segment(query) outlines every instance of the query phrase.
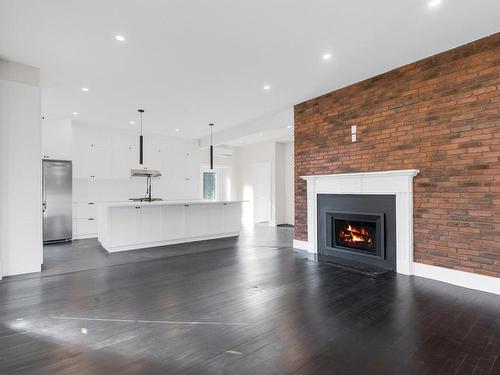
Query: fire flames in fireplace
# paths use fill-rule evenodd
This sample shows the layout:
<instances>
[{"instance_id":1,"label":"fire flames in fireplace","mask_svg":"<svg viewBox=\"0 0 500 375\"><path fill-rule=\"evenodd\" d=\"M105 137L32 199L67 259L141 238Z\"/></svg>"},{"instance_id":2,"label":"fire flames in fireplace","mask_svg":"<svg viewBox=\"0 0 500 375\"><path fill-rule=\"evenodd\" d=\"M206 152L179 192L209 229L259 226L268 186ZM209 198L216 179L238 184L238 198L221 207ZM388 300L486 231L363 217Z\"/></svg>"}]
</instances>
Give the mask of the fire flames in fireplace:
<instances>
[{"instance_id":1,"label":"fire flames in fireplace","mask_svg":"<svg viewBox=\"0 0 500 375\"><path fill-rule=\"evenodd\" d=\"M354 225L347 223L339 230L337 234L337 238L339 245L352 248L364 250L370 250L374 248L375 243L372 231L362 225Z\"/></svg>"}]
</instances>

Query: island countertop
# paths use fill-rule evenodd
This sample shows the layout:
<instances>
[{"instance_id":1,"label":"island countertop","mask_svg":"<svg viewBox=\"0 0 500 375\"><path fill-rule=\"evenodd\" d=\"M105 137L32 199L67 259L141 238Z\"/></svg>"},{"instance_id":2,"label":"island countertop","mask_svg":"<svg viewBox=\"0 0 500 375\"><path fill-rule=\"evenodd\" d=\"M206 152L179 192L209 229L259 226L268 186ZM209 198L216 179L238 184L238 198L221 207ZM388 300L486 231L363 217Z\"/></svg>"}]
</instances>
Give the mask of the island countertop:
<instances>
[{"instance_id":1,"label":"island countertop","mask_svg":"<svg viewBox=\"0 0 500 375\"><path fill-rule=\"evenodd\" d=\"M98 203L104 207L124 207L147 206L158 206L181 205L201 205L212 204L235 203L242 203L246 201L240 200L204 200L200 199L198 200L172 200L154 201L150 202L146 201L122 201L104 202Z\"/></svg>"}]
</instances>

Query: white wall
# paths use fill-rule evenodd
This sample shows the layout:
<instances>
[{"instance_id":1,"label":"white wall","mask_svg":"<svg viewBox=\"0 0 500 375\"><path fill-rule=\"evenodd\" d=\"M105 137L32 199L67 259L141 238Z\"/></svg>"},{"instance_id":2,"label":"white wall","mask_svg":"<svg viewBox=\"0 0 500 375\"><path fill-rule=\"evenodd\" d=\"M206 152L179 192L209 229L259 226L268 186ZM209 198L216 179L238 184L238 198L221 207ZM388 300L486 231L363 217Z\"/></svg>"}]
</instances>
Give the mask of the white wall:
<instances>
[{"instance_id":1,"label":"white wall","mask_svg":"<svg viewBox=\"0 0 500 375\"><path fill-rule=\"evenodd\" d=\"M41 113L39 79L39 69L0 60L0 224L0 273L4 276L40 271L43 259L42 244L41 176Z\"/></svg>"},{"instance_id":2,"label":"white wall","mask_svg":"<svg viewBox=\"0 0 500 375\"><path fill-rule=\"evenodd\" d=\"M254 223L253 210L254 199L253 192L253 164L257 162L269 162L271 166L272 181L271 224L275 224L276 220L276 208L275 193L276 189L275 176L275 142L270 141L253 144L236 148L237 182L238 199L249 201L242 204L242 216L243 224L250 225Z\"/></svg>"},{"instance_id":3,"label":"white wall","mask_svg":"<svg viewBox=\"0 0 500 375\"><path fill-rule=\"evenodd\" d=\"M253 224L254 220L253 215L253 184L252 167L255 162L269 162L271 166L271 182L272 188L271 211L271 220L270 225L285 224L294 224L294 198L293 144L270 141L247 145L235 148L237 179L237 198L249 201L242 205L243 215L243 224L248 225Z\"/></svg>"},{"instance_id":4,"label":"white wall","mask_svg":"<svg viewBox=\"0 0 500 375\"><path fill-rule=\"evenodd\" d=\"M284 154L285 152L284 165L284 176L285 180L284 184L285 188L285 219L284 223L294 225L295 217L295 194L294 157L294 142L285 143L285 147Z\"/></svg>"},{"instance_id":5,"label":"white wall","mask_svg":"<svg viewBox=\"0 0 500 375\"><path fill-rule=\"evenodd\" d=\"M285 143L275 143L275 166L276 179L275 177L276 185L276 224L286 224L286 189L285 182L286 184L285 175Z\"/></svg>"}]
</instances>

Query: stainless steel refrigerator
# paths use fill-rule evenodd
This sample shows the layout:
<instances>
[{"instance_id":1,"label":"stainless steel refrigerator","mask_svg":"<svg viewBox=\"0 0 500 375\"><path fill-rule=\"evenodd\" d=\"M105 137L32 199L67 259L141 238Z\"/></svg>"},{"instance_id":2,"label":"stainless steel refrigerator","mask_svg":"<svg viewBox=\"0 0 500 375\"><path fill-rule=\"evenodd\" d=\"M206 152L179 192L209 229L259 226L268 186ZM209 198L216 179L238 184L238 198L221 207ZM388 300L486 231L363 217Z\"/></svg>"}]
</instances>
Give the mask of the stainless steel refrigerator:
<instances>
[{"instance_id":1,"label":"stainless steel refrigerator","mask_svg":"<svg viewBox=\"0 0 500 375\"><path fill-rule=\"evenodd\" d=\"M72 165L71 161L50 160L43 160L43 200L42 204L43 212L43 239L44 243L62 242L71 241L72 237Z\"/></svg>"}]
</instances>

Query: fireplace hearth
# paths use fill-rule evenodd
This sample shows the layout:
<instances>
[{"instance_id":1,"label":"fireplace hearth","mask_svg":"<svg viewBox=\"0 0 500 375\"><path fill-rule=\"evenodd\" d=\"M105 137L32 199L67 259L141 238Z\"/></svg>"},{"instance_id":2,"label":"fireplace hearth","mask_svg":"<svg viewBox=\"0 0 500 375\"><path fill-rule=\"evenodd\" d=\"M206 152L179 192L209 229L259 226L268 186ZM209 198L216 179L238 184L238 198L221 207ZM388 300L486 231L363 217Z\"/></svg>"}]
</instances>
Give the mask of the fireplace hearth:
<instances>
[{"instance_id":1,"label":"fireplace hearth","mask_svg":"<svg viewBox=\"0 0 500 375\"><path fill-rule=\"evenodd\" d=\"M318 242L319 258L328 261L351 261L355 264L367 265L391 270L395 270L395 238L396 234L395 213L395 197L390 195L359 195L337 194L318 194Z\"/></svg>"}]
</instances>

